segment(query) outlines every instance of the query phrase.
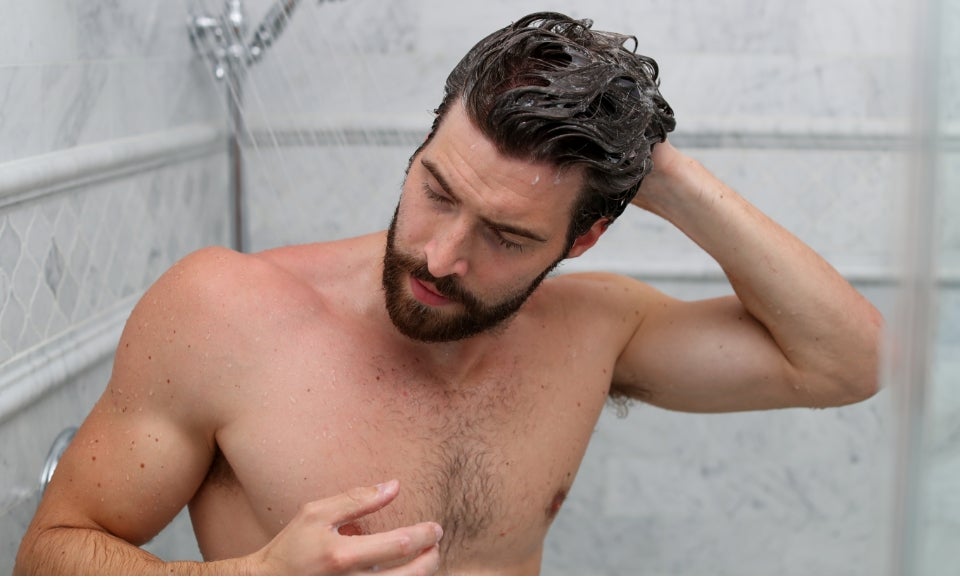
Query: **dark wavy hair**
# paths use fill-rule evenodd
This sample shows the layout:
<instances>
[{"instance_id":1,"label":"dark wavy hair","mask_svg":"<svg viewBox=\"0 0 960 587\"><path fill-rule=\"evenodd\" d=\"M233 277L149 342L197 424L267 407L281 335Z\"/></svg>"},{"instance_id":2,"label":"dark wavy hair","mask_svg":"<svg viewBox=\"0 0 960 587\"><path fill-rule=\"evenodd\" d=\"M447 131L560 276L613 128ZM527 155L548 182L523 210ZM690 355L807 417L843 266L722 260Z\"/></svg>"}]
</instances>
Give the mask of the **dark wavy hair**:
<instances>
[{"instance_id":1,"label":"dark wavy hair","mask_svg":"<svg viewBox=\"0 0 960 587\"><path fill-rule=\"evenodd\" d=\"M674 113L659 91L659 67L653 59L636 53L637 40L635 36L592 30L592 20L577 20L556 12L533 13L479 41L464 57L446 79L443 98L424 146L430 141L455 100L460 98L470 118L504 155L553 164L561 168L580 166L584 169L584 185L575 204L567 236L568 246L602 217L611 222L621 214L632 199L645 175L652 169L651 152L675 127ZM631 40L633 49L625 46Z\"/></svg>"}]
</instances>

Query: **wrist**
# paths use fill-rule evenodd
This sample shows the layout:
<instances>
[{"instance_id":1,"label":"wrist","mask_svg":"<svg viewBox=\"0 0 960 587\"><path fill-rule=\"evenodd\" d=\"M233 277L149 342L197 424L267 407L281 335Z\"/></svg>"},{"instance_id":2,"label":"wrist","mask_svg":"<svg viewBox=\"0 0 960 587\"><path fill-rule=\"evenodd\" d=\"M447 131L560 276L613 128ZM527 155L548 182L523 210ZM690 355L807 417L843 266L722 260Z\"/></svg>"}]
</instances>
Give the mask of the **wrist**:
<instances>
[{"instance_id":1,"label":"wrist","mask_svg":"<svg viewBox=\"0 0 960 587\"><path fill-rule=\"evenodd\" d=\"M718 191L712 186L721 187L723 185L695 159L684 154L668 143L662 143L655 148L653 161L654 167L650 174L643 180L633 203L650 212L669 220L678 215L691 205L702 205L701 200Z\"/></svg>"}]
</instances>

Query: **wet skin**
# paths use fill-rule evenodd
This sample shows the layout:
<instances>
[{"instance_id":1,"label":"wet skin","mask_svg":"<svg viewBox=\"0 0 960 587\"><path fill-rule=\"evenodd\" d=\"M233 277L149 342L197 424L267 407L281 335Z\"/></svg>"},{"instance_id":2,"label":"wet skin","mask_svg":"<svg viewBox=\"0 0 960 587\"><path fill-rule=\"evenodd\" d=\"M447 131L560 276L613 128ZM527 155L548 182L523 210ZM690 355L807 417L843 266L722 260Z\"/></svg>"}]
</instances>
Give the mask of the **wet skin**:
<instances>
[{"instance_id":1,"label":"wet skin","mask_svg":"<svg viewBox=\"0 0 960 587\"><path fill-rule=\"evenodd\" d=\"M284 337L270 341L270 367L244 368L242 403L233 406L239 417L217 433L217 466L198 492L191 509L205 555L215 558L235 556L268 540L307 500L390 478L401 479L402 493L389 507L340 529L346 534L370 534L425 520L437 521L445 530L441 546L442 573L538 573L544 536L570 487L610 384L614 352L595 354L599 330L592 336L571 336L576 324L556 315L561 308L545 300L568 298L552 284L537 292L520 313L492 332L456 342L426 345L403 336L386 323L382 296L375 287L385 243L383 234L339 243L269 252L260 256L268 265L282 267L294 276L317 270L316 259L336 259L338 267L323 266L324 284L303 287L306 307L292 300L278 304L297 314L278 329ZM524 293L564 251L567 212L580 183L577 174L564 175L551 168L502 158L463 118L453 118L414 162L404 189L395 228L396 248L426 265L432 278L450 278L477 299L494 303ZM465 313L464 305L441 294L435 285L406 274L399 280L404 298L445 318ZM580 357L576 374L556 368ZM265 398L264 390L285 389L279 398ZM294 468L277 454L299 456ZM282 301L289 287L280 285L277 294ZM546 347L543 340L571 340ZM536 176L552 178L537 185Z\"/></svg>"},{"instance_id":2,"label":"wet skin","mask_svg":"<svg viewBox=\"0 0 960 587\"><path fill-rule=\"evenodd\" d=\"M839 405L864 400L876 392L881 318L824 260L667 142L654 151L654 167L633 203L672 222L711 255L728 275L737 295L683 303L628 277L596 273L546 278L514 315L481 334L444 342L423 342L415 308L426 308L430 329L522 297L558 258L585 253L605 230L602 220L565 250L570 208L581 178L543 165L502 157L456 107L410 167L394 224L395 250L429 272L400 271L394 294L406 309L388 316L382 282L386 232L330 243L281 248L248 256L217 248L200 250L173 266L142 298L123 331L108 388L65 452L26 537L17 569L27 572L264 573L385 572L538 573L544 538L571 485L610 389L673 410L708 412ZM163 528L187 502L207 566L161 562L136 549ZM393 480L379 489L355 489Z\"/></svg>"}]
</instances>

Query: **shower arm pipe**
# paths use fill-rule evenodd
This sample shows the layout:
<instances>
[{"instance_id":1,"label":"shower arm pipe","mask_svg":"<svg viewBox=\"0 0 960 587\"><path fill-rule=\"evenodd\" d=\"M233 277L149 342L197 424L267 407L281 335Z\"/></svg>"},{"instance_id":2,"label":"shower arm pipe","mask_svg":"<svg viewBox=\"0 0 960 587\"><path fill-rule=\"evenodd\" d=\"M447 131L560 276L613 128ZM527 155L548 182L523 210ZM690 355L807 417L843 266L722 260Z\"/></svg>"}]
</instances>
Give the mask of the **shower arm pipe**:
<instances>
[{"instance_id":1,"label":"shower arm pipe","mask_svg":"<svg viewBox=\"0 0 960 587\"><path fill-rule=\"evenodd\" d=\"M247 69L262 58L266 49L270 47L282 33L300 0L277 0L264 17L249 42L245 41L247 33L247 21L242 0L226 0L223 13L219 17L207 15L191 15L188 21L188 34L194 49L212 63L214 77L226 83L226 99L231 132L228 141L228 152L230 171L230 213L232 229L232 247L239 251L245 251L245 238L243 172L241 141L245 131L242 103L243 80ZM318 0L319 3L334 0Z\"/></svg>"},{"instance_id":2,"label":"shower arm pipe","mask_svg":"<svg viewBox=\"0 0 960 587\"><path fill-rule=\"evenodd\" d=\"M208 15L191 15L188 21L188 34L194 49L212 63L214 77L226 83L226 99L231 132L228 141L228 155L230 162L232 245L237 251L243 251L245 246L244 238L243 171L241 141L244 136L245 128L242 112L242 92L246 69L263 58L264 53L282 33L300 0L277 0L267 12L249 42L245 40L247 33L247 21L242 0L225 0L224 11L219 17ZM321 3L335 0L316 0Z\"/></svg>"}]
</instances>

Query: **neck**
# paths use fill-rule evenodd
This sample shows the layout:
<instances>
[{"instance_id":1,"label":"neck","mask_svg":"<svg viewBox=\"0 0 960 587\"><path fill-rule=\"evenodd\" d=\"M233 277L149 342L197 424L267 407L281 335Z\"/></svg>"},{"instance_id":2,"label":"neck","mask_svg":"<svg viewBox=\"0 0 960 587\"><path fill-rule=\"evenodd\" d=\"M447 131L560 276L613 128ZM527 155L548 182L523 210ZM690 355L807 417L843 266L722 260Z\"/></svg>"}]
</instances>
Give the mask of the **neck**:
<instances>
[{"instance_id":1,"label":"neck","mask_svg":"<svg viewBox=\"0 0 960 587\"><path fill-rule=\"evenodd\" d=\"M433 343L413 340L400 333L393 325L384 308L382 313L385 324L395 342L395 348L410 357L432 376L450 385L455 386L474 377L486 369L491 359L503 345L501 338L510 328L510 324L515 317L510 319L503 325L493 330L457 341Z\"/></svg>"}]
</instances>

